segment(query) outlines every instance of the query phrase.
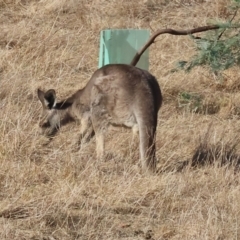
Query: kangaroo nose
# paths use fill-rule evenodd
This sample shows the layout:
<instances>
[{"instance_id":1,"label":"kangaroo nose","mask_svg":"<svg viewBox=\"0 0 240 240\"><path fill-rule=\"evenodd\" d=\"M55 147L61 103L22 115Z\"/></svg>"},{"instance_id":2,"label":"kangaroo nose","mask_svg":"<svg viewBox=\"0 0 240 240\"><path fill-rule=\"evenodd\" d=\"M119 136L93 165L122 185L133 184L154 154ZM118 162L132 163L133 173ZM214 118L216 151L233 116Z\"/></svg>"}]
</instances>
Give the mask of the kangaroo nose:
<instances>
[{"instance_id":1,"label":"kangaroo nose","mask_svg":"<svg viewBox=\"0 0 240 240\"><path fill-rule=\"evenodd\" d=\"M40 122L39 125L41 128L45 128L50 127L50 123L48 122Z\"/></svg>"}]
</instances>

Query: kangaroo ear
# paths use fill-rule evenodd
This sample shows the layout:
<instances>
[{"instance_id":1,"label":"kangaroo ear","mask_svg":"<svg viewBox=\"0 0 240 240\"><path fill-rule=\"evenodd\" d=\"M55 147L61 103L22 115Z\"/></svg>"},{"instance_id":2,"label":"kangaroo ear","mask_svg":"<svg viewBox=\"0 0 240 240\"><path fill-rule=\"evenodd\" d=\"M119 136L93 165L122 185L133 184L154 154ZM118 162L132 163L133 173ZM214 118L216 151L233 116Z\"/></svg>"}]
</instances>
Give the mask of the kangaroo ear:
<instances>
[{"instance_id":1,"label":"kangaroo ear","mask_svg":"<svg viewBox=\"0 0 240 240\"><path fill-rule=\"evenodd\" d=\"M44 105L44 94L45 94L42 90L38 89L37 92L38 97L42 104Z\"/></svg>"},{"instance_id":2,"label":"kangaroo ear","mask_svg":"<svg viewBox=\"0 0 240 240\"><path fill-rule=\"evenodd\" d=\"M52 109L56 103L56 93L54 89L51 89L46 92L42 91L43 90L38 89L38 97L44 107L47 107L48 109Z\"/></svg>"}]
</instances>

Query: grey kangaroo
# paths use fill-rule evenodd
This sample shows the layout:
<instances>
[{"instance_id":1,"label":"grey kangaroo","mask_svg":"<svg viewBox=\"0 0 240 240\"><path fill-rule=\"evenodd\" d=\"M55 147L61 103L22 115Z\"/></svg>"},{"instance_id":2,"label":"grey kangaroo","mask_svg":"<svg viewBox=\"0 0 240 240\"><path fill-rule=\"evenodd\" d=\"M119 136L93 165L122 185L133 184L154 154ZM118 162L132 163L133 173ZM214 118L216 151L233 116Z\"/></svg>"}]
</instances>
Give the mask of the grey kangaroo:
<instances>
[{"instance_id":1,"label":"grey kangaroo","mask_svg":"<svg viewBox=\"0 0 240 240\"><path fill-rule=\"evenodd\" d=\"M62 101L57 101L55 90L51 89L45 92L38 88L38 97L42 104L43 109L42 118L40 122L40 126L45 134L52 135L65 123L70 119L75 120L79 120L81 124L80 133L80 139L81 143L87 142L94 134L96 137L96 146L97 158L102 158L104 155L104 137L107 131L109 125L116 125L125 126L133 129L134 135L139 131L140 145L140 157L143 170L149 172L156 172L155 140L158 112L162 103L162 96L160 88L156 78L146 71L130 65L122 64L109 64L95 71L91 78L83 89L80 89L68 98Z\"/></svg>"}]
</instances>

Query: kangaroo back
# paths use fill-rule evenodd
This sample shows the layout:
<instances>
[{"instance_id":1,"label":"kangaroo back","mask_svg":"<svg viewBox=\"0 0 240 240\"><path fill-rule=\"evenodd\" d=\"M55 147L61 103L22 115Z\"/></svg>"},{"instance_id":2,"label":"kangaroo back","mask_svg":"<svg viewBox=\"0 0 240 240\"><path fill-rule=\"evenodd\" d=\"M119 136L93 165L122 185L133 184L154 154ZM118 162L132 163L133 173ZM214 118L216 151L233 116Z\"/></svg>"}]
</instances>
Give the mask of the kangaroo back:
<instances>
[{"instance_id":1,"label":"kangaroo back","mask_svg":"<svg viewBox=\"0 0 240 240\"><path fill-rule=\"evenodd\" d=\"M156 133L158 112L162 103L162 97L160 88L156 78L146 71L132 66L120 64L122 65L109 65L104 67L94 76L92 90L93 88L92 100L93 126L95 121L97 125L104 126L103 129L107 129L107 124L122 125L133 128L138 128L140 140L140 155L143 169L152 172L156 170L155 143L155 137ZM99 130L100 135L104 135L103 130ZM98 130L99 127L96 127L96 137ZM98 147L98 149L102 149L105 147ZM100 113L97 118L96 113Z\"/></svg>"}]
</instances>

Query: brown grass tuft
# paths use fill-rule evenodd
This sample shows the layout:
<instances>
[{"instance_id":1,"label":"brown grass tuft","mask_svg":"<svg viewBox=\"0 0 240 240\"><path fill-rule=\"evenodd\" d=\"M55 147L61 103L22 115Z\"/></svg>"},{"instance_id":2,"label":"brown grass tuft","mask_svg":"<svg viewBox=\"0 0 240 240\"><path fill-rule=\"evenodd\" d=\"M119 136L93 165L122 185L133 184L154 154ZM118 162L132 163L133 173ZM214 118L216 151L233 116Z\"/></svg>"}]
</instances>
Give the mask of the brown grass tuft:
<instances>
[{"instance_id":1,"label":"brown grass tuft","mask_svg":"<svg viewBox=\"0 0 240 240\"><path fill-rule=\"evenodd\" d=\"M236 137L227 141L229 142L225 142L224 139L220 139L215 143L211 143L210 135L213 133L212 128L211 130L212 125L209 125L209 127L206 134L200 139L199 143L194 152L191 161L191 166L195 167L199 166L203 166L207 165L214 164L219 167L226 166L231 166L235 168L235 170L239 169L240 161L240 156L238 152L237 151L239 143L238 135L234 136Z\"/></svg>"}]
</instances>

